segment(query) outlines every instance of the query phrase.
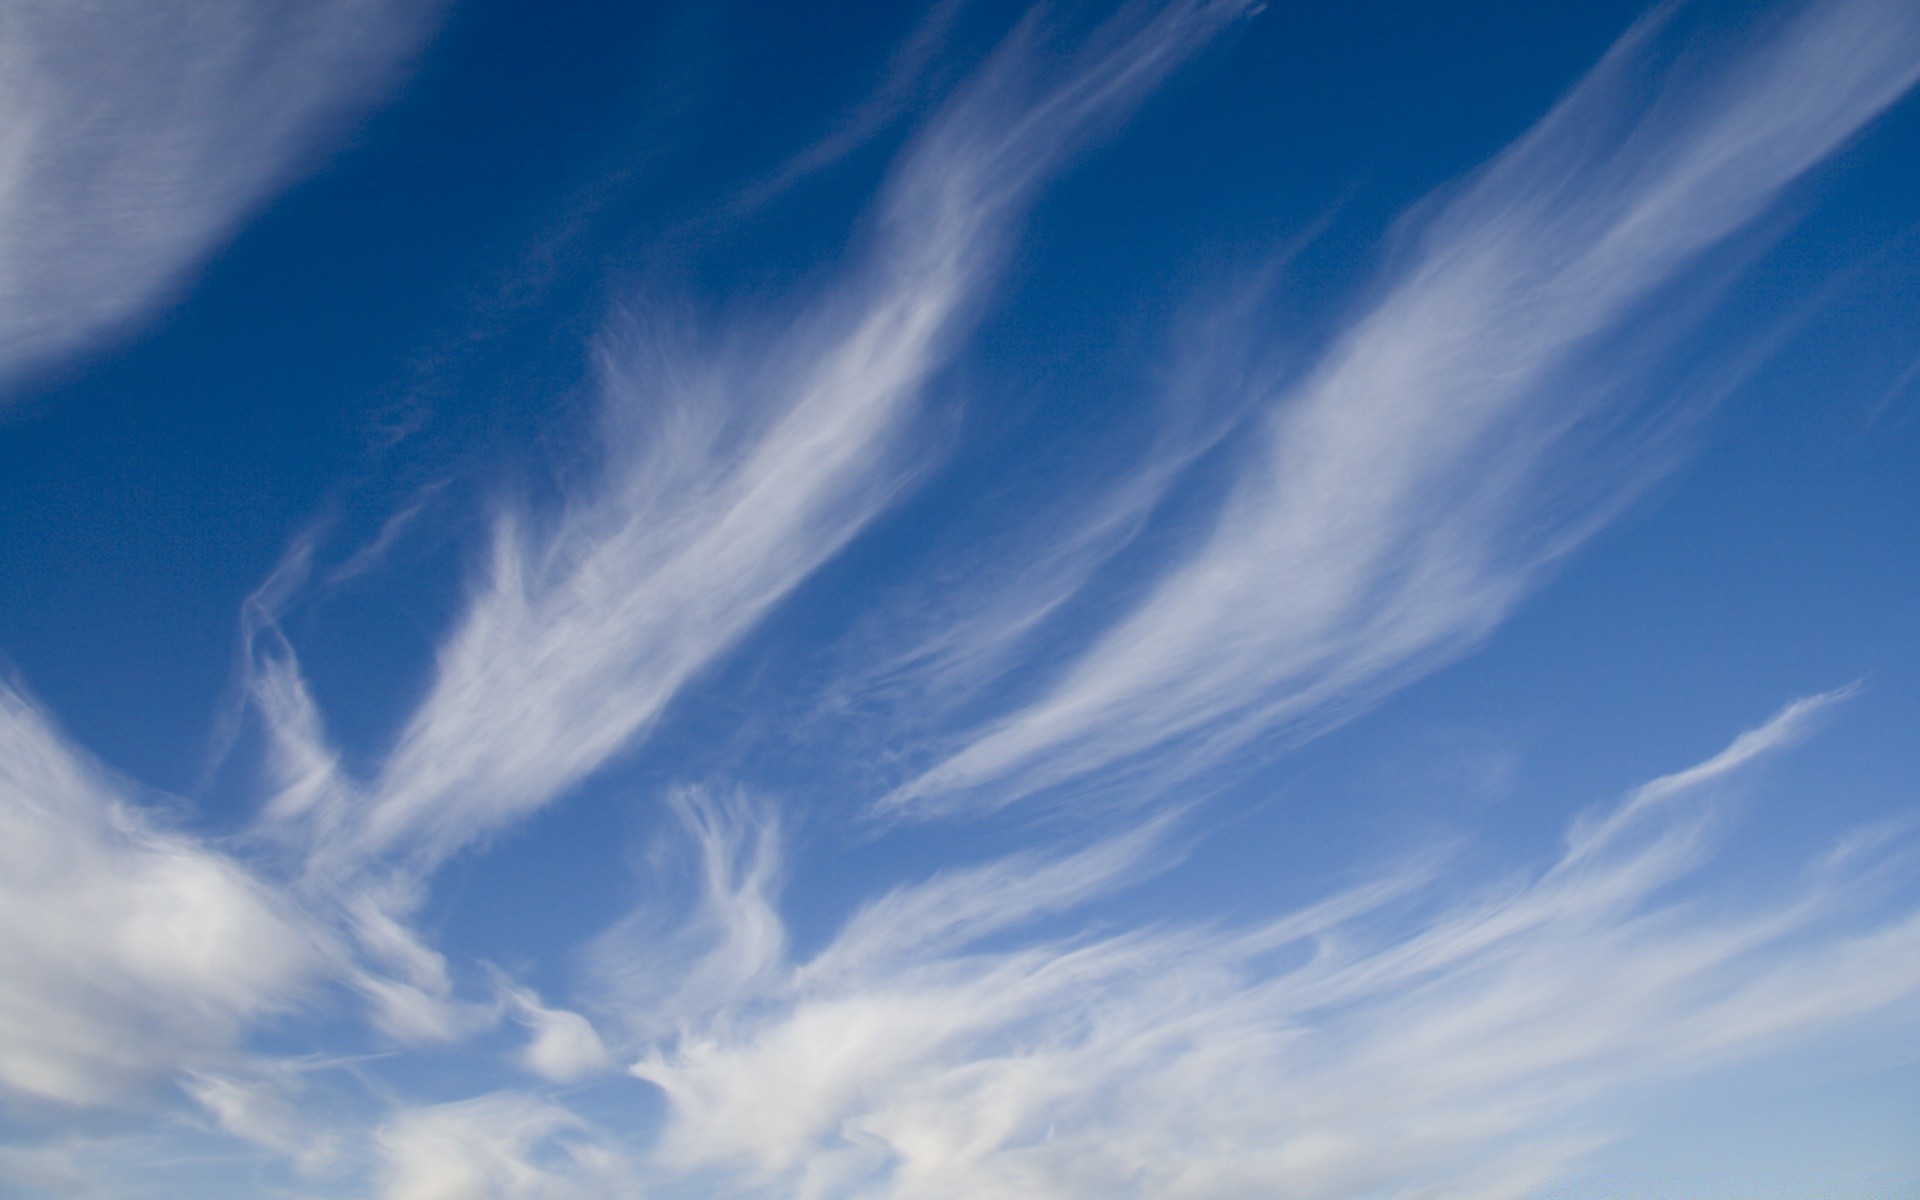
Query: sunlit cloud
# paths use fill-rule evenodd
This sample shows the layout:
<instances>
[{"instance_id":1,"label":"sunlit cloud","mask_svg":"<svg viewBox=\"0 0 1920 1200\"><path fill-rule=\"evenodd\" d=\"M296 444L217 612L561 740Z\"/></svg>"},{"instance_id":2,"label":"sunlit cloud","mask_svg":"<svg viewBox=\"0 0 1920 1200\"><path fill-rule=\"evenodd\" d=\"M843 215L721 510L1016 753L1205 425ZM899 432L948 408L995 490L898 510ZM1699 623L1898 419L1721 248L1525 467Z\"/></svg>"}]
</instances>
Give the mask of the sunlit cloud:
<instances>
[{"instance_id":1,"label":"sunlit cloud","mask_svg":"<svg viewBox=\"0 0 1920 1200\"><path fill-rule=\"evenodd\" d=\"M323 938L275 893L236 863L188 837L163 828L125 797L123 786L72 748L39 710L0 684L0 960L0 1083L19 1093L69 1104L100 1104L166 1081L178 1070L217 1064L252 1023L285 1011L317 981L328 961Z\"/></svg>"},{"instance_id":2,"label":"sunlit cloud","mask_svg":"<svg viewBox=\"0 0 1920 1200\"><path fill-rule=\"evenodd\" d=\"M520 1055L521 1064L533 1074L553 1082L570 1082L608 1069L612 1064L609 1052L592 1024L579 1013L546 1007L536 995L524 989L509 989L508 994L516 1019L527 1027L529 1038Z\"/></svg>"}]
</instances>

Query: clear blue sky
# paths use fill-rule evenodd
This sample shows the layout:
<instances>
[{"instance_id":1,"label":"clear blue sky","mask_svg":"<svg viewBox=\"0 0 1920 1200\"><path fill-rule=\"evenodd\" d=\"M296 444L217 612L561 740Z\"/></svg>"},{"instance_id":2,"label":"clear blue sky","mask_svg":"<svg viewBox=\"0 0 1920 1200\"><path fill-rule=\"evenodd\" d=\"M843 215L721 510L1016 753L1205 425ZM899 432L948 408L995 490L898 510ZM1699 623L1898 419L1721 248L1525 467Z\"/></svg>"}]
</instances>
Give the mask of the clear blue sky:
<instances>
[{"instance_id":1,"label":"clear blue sky","mask_svg":"<svg viewBox=\"0 0 1920 1200\"><path fill-rule=\"evenodd\" d=\"M1920 1196L1920 187L1920 11L1910 1L1260 4L1245 0L889 5L381 0L0 1L0 1195L495 1199Z\"/></svg>"}]
</instances>

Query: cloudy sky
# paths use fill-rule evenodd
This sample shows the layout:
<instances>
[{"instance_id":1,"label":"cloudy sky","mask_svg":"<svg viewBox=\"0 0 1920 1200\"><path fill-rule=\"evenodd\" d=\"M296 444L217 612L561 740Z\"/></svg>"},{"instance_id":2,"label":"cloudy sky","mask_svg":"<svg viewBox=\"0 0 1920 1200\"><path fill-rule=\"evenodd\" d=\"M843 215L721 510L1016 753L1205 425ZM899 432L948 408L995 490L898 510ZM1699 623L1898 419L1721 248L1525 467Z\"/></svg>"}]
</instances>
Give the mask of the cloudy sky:
<instances>
[{"instance_id":1,"label":"cloudy sky","mask_svg":"<svg viewBox=\"0 0 1920 1200\"><path fill-rule=\"evenodd\" d=\"M595 0L0 0L0 1195L437 1200L1322 1200L1920 1196L1920 100L1920 9L1909 0L1416 2Z\"/></svg>"}]
</instances>

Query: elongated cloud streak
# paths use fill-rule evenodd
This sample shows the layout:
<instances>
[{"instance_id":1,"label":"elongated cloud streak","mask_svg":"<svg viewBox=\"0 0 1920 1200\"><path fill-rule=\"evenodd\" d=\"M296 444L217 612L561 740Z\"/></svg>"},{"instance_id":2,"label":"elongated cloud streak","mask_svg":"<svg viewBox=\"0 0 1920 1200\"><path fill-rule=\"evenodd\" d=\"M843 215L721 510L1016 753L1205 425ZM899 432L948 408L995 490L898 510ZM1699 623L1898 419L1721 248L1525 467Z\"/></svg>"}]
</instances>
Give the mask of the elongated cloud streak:
<instances>
[{"instance_id":1,"label":"elongated cloud streak","mask_svg":"<svg viewBox=\"0 0 1920 1200\"><path fill-rule=\"evenodd\" d=\"M1635 386L1631 363L1604 362L1606 340L1630 333L1660 290L1680 283L1703 254L1736 234L1920 78L1920 10L1897 0L1844 0L1809 6L1754 51L1709 70L1660 70L1665 13L1636 27L1553 112L1429 217L1407 262L1301 385L1277 398L1210 538L1031 705L1001 719L885 800L885 810L940 811L970 802L989 806L1163 750L1203 763L1252 738L1325 718L1472 645L1509 611L1551 560L1573 546L1649 478L1651 468L1621 463L1609 475L1594 463L1596 428Z\"/></svg>"},{"instance_id":2,"label":"elongated cloud streak","mask_svg":"<svg viewBox=\"0 0 1920 1200\"><path fill-rule=\"evenodd\" d=\"M1766 1048L1920 992L1920 918L1909 908L1865 921L1859 861L1825 863L1773 905L1735 915L1673 890L1708 860L1707 803L1742 770L1797 740L1827 696L1795 705L1701 766L1656 781L1577 824L1562 858L1533 876L1435 901L1430 869L1401 871L1292 915L1239 931L1161 929L1061 942L985 943L1049 910L1122 884L1152 839L1137 836L1045 866L1014 859L907 888L863 908L822 952L802 964L760 954L731 1001L658 1010L679 1027L645 1049L633 1071L666 1091L673 1115L650 1165L661 1177L720 1170L724 1195L832 1197L1344 1197L1411 1194L1519 1196L1538 1188L1595 1144L1579 1115L1612 1086ZM760 838L746 809L718 809L694 826L719 861ZM765 871L717 877L715 913L766 909ZM757 946L779 943L716 915L711 955L737 963L743 935ZM670 962L618 937L600 950L616 962Z\"/></svg>"},{"instance_id":3,"label":"elongated cloud streak","mask_svg":"<svg viewBox=\"0 0 1920 1200\"><path fill-rule=\"evenodd\" d=\"M1206 840L1189 824L1207 789L1155 790L1275 735L1301 736L1467 645L1660 467L1631 459L1639 429L1666 429L1646 388L1671 300L1737 256L1741 232L1916 78L1920 13L1893 0L1842 0L1785 13L1739 53L1664 66L1686 9L1657 13L1512 150L1421 211L1377 288L1298 375L1243 383L1242 325L1216 323L1180 380L1230 381L1205 396L1178 387L1146 460L1084 491L1065 469L1021 493L1074 492L989 545L922 548L952 602L930 638L848 569L842 597L913 648L836 674L882 720L878 763L840 752L836 767L889 771L905 727L954 735L889 805L896 814L999 804L1060 784L1132 788L1155 808L967 830L890 828L851 847L835 806L781 808L728 777L734 743L663 755L721 782L667 793L685 839L665 833L635 890L654 897L583 946L553 944L609 896L604 821L544 829L515 863L476 863L429 905L429 883L449 858L547 807L645 737L703 672L722 691L727 657L911 486L932 457L928 400L982 308L1039 186L1252 2L1147 0L1064 48L1029 21L909 143L839 271L792 304L689 336L642 310L602 336L596 456L546 501L506 499L414 705L370 754L335 744L281 621L302 599L381 568L429 508L403 509L364 552L327 571L309 534L242 608L244 702L265 737L258 823L223 841L195 837L83 754L28 700L0 685L0 1107L29 1119L0 1135L0 1186L54 1194L351 1195L401 1200L1298 1198L1536 1195L1602 1141L1628 1087L1920 1013L1920 847L1894 824L1851 832L1795 874L1799 823L1719 863L1734 791L1848 699L1852 688L1802 699L1700 760L1573 818L1560 845L1516 850L1534 827L1487 829L1469 857L1435 850L1354 872L1303 905L1289 861L1340 851L1317 812L1266 808L1281 857ZM256 66L331 39L335 17L402 11L321 3L266 11ZM290 74L285 104L231 117L300 133L255 148L268 187L329 107ZM240 782L225 753L255 731L237 711L218 737L216 787ZM180 85L246 98L244 63ZM812 719L780 728L801 755L823 752ZM1 4L54 31L93 17ZM244 189L213 168L190 172L235 205ZM195 155L196 140L160 136L151 153ZM1213 526L1187 524L1203 494L1221 503ZM1216 490L1192 477L1198 463L1228 467ZM193 105L149 104L157 129ZM25 96L56 76L8 74Z\"/></svg>"},{"instance_id":4,"label":"elongated cloud streak","mask_svg":"<svg viewBox=\"0 0 1920 1200\"><path fill-rule=\"evenodd\" d=\"M313 820L322 875L396 851L420 868L554 798L637 737L682 687L866 524L903 485L912 464L901 443L929 377L948 359L1028 197L1065 153L1114 120L1247 4L1193 0L1116 17L1056 85L1032 95L1022 81L1030 51L1019 34L919 139L883 196L875 239L853 277L784 326L744 334L707 362L647 356L641 331L613 337L605 348L611 461L602 486L549 521L515 513L501 518L485 580L440 655L435 682L371 787L296 788L274 806L275 820ZM313 747L311 735L290 729L292 744Z\"/></svg>"},{"instance_id":5,"label":"elongated cloud streak","mask_svg":"<svg viewBox=\"0 0 1920 1200\"><path fill-rule=\"evenodd\" d=\"M114 332L166 297L260 199L302 166L340 123L380 90L429 29L441 0L110 0L94 3L7 0L0 4L0 382Z\"/></svg>"}]
</instances>

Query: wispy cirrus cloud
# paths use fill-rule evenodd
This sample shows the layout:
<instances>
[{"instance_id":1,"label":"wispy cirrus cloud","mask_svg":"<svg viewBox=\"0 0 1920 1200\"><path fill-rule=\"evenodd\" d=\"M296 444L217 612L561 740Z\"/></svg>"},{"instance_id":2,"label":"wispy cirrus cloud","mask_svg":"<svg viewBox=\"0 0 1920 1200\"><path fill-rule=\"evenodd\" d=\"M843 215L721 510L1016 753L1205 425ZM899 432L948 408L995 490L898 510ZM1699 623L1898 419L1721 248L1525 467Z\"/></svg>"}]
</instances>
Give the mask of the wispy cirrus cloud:
<instances>
[{"instance_id":1,"label":"wispy cirrus cloud","mask_svg":"<svg viewBox=\"0 0 1920 1200\"><path fill-rule=\"evenodd\" d=\"M787 317L732 331L691 352L636 319L615 328L602 342L604 475L551 514L508 508L498 518L485 571L437 659L434 682L373 781L357 784L338 773L289 653L276 653L258 678L263 710L292 769L268 822L313 843L319 878L398 856L415 872L556 798L644 732L687 680L716 659L898 494L922 459L909 440L925 385L955 351L1033 191L1071 151L1116 121L1225 24L1249 10L1241 0L1189 0L1128 9L1094 34L1047 86L1029 80L1040 35L1025 25L930 123L893 174L847 277Z\"/></svg>"},{"instance_id":2,"label":"wispy cirrus cloud","mask_svg":"<svg viewBox=\"0 0 1920 1200\"><path fill-rule=\"evenodd\" d=\"M0 1096L34 1107L100 1105L178 1088L165 1129L0 1145L0 1187L158 1195L155 1170L230 1137L235 1194L258 1194L266 1154L305 1192L410 1199L630 1196L973 1197L1529 1195L1606 1137L1595 1104L1627 1084L1766 1050L1920 995L1920 908L1898 837L1857 834L1793 879L1716 887L1714 798L1800 738L1848 693L1803 698L1710 757L1578 818L1546 862L1488 880L1433 855L1374 871L1315 905L1244 924L1141 923L1095 906L1182 863L1191 789L1115 833L1107 811L1071 836L964 866L924 843L892 860L912 882L856 896L820 946L783 898L798 817L727 785L674 793L695 885L685 909L645 907L585 948L590 982L445 956L417 917L435 868L565 794L643 737L673 701L884 511L932 457L926 397L984 304L1029 202L1049 175L1254 3L1134 3L1068 51L1029 21L909 144L840 273L795 303L699 336L645 313L617 320L599 343L602 460L551 504L506 500L417 706L364 770L333 744L280 617L298 595L373 570L425 507L402 510L366 551L326 574L303 539L244 607L245 692L266 734L264 813L254 829L218 846L169 827L12 689L0 690ZM871 679L978 697L1057 627L1202 455L1244 434L1219 521L1121 616L1024 709L948 743L959 749L889 798L888 811L929 815L1131 769L1173 779L1260 736L1310 729L1470 644L1658 469L1623 429L1647 416L1641 321L1920 73L1920 16L1893 0L1837 0L1796 10L1734 57L1671 63L1673 9L1649 18L1520 143L1407 222L1405 252L1318 362L1284 386L1250 387L1185 406L1137 471L1041 515L1045 547L1004 540L1005 574L977 577L948 629L872 669ZM314 1012L310 1057L250 1053L247 1037L323 991L363 998L372 1031ZM397 8L273 10L272 53L319 38L347 11L385 39ZM849 141L886 120L925 64L909 52ZM254 118L308 131L291 89ZM930 48L958 7L942 0L922 26ZM1248 911L1275 912L1252 874L1239 880ZM841 152L833 139L776 184ZM258 151L263 181L293 160Z\"/></svg>"},{"instance_id":3,"label":"wispy cirrus cloud","mask_svg":"<svg viewBox=\"0 0 1920 1200\"><path fill-rule=\"evenodd\" d=\"M1666 465L1643 433L1659 424L1642 336L1657 297L1684 285L1705 256L1740 232L1920 79L1920 13L1896 0L1847 0L1804 6L1734 57L1676 56L1670 8L1643 19L1551 113L1458 190L1438 197L1409 219L1408 248L1367 305L1298 384L1257 399L1266 406L1212 533L1032 702L981 728L882 802L881 811L923 814L1006 803L1036 790L1158 757L1153 770L1178 773L1264 735L1308 729L1469 648L1499 622L1551 564L1602 524Z\"/></svg>"},{"instance_id":4,"label":"wispy cirrus cloud","mask_svg":"<svg viewBox=\"0 0 1920 1200\"><path fill-rule=\"evenodd\" d=\"M752 212L810 176L827 169L860 148L899 119L936 85L932 78L940 53L968 0L935 0L920 16L915 26L890 56L878 86L830 131L788 159L766 177L746 187L721 210L726 215Z\"/></svg>"},{"instance_id":5,"label":"wispy cirrus cloud","mask_svg":"<svg viewBox=\"0 0 1920 1200\"><path fill-rule=\"evenodd\" d=\"M1762 905L1725 905L1688 879L1712 860L1712 800L1745 770L1796 742L1839 693L1799 701L1700 765L1647 784L1575 823L1559 859L1518 877L1467 887L1425 864L1397 870L1294 914L1240 929L1165 926L1050 941L1017 934L1037 917L1125 885L1165 849L1148 830L1044 863L1022 856L909 885L859 909L825 948L801 962L788 956L776 918L777 830L753 807L693 801L691 830L708 862L733 866L709 873L705 954L613 934L597 950L613 980L663 968L732 985L650 994L633 1072L664 1090L671 1117L644 1167L663 1183L693 1172L727 1195L976 1197L1526 1195L1605 1139L1586 1108L1617 1086L1775 1047L1920 992L1920 917L1909 905L1886 913L1868 880L1885 872L1846 844Z\"/></svg>"},{"instance_id":6,"label":"wispy cirrus cloud","mask_svg":"<svg viewBox=\"0 0 1920 1200\"><path fill-rule=\"evenodd\" d=\"M10 0L0 6L0 382L68 354L123 328L176 289L252 207L303 167L345 121L379 93L435 24L443 0L328 0L292 5L260 0L170 0L73 4Z\"/></svg>"}]
</instances>

